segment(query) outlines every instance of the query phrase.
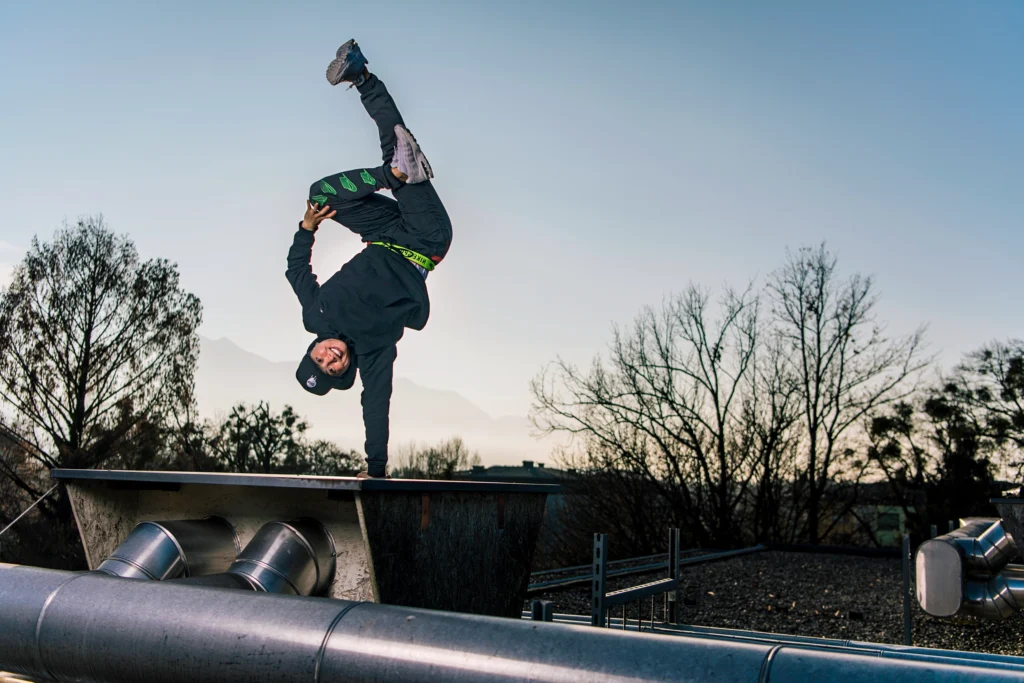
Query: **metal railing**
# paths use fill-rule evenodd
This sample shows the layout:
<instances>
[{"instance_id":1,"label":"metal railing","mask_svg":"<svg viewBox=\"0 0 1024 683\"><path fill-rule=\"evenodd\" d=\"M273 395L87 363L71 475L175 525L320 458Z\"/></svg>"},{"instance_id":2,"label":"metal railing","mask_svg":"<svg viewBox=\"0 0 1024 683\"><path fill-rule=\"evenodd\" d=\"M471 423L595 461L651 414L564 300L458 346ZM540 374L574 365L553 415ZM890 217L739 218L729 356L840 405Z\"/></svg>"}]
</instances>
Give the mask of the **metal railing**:
<instances>
[{"instance_id":1,"label":"metal railing","mask_svg":"<svg viewBox=\"0 0 1024 683\"><path fill-rule=\"evenodd\" d=\"M623 630L627 621L626 607L628 603L636 601L638 606L637 617L639 629L642 616L640 612L640 601L647 597L651 597L651 629L654 623L655 596L666 593L666 622L675 623L679 583L679 529L673 527L669 532L668 564L669 574L668 578L607 593L608 564L607 555L607 534L594 534L594 572L592 583L591 625L605 628L608 624L606 619L610 610L617 606L623 606Z\"/></svg>"},{"instance_id":2,"label":"metal railing","mask_svg":"<svg viewBox=\"0 0 1024 683\"><path fill-rule=\"evenodd\" d=\"M553 574L568 573L567 572L588 570L591 568L591 564L584 564L574 566L534 571L530 573L531 578ZM653 560L667 558L667 553L658 553L650 555L611 561L608 564L609 566L627 564L633 562L638 562L646 560ZM666 565L667 559L666 562L661 562L650 566L658 567ZM689 551L693 553L698 551Z\"/></svg>"},{"instance_id":3,"label":"metal railing","mask_svg":"<svg viewBox=\"0 0 1024 683\"><path fill-rule=\"evenodd\" d=\"M531 576L548 574L570 570L588 569L588 573L568 578L529 584L526 594L548 593L590 583L594 575L593 565L582 565L565 569L534 572ZM770 549L766 544L751 547L734 550L705 553L701 550L680 550L679 555L685 554L697 556L678 559L676 565L680 567L706 563ZM649 573L653 571L671 568L668 561L629 567L613 571L609 569L615 565L625 564L655 557L667 557L666 552L658 555L611 561L607 562L606 579Z\"/></svg>"},{"instance_id":4,"label":"metal railing","mask_svg":"<svg viewBox=\"0 0 1024 683\"><path fill-rule=\"evenodd\" d=\"M552 574L590 568L591 574L529 585L528 591L533 593L546 592L587 582L591 583L591 625L607 628L614 626L623 630L631 629L626 609L629 603L637 602L636 631L644 630L639 601L651 597L650 630L655 630L655 597L660 594L666 595L662 622L665 626L678 624L679 611L680 569L684 566L714 561L770 549L770 546L761 545L735 550L725 551L683 559L679 557L680 530L672 527L669 531L669 553L612 561L608 559L608 539L606 534L594 533L593 564L535 572L531 575ZM902 594L904 646L912 646L912 618L913 582L911 574L911 563L913 559L909 535L904 533L900 553L903 573ZM667 567L670 575L666 578L611 592L606 591L608 579ZM531 610L522 616L537 621L555 621L554 602L546 600L533 600ZM662 557L672 558L665 562L628 568L612 572L609 566ZM622 606L622 618L612 618L611 609ZM587 619L582 615L577 619Z\"/></svg>"}]
</instances>

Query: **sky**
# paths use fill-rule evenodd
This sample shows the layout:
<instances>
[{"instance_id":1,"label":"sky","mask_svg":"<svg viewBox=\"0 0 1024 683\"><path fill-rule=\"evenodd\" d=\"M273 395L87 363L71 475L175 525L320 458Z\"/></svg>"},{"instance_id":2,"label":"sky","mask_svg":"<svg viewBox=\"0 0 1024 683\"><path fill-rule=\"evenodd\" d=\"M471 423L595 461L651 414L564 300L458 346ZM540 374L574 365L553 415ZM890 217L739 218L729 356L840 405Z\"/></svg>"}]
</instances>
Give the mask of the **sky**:
<instances>
[{"instance_id":1,"label":"sky","mask_svg":"<svg viewBox=\"0 0 1024 683\"><path fill-rule=\"evenodd\" d=\"M930 349L946 364L989 340L1023 336L1024 156L1023 4L1012 0L903 2L547 2L543 0L357 3L319 2L49 2L5 1L0 8L0 282L36 234L47 240L64 221L101 213L112 230L131 235L143 257L175 261L185 287L204 302L203 336L229 339L269 360L299 359L308 342L297 303L284 277L285 259L311 181L334 172L381 162L376 132L353 91L328 86L323 74L339 43L354 36L392 93L434 168L436 186L454 222L454 243L445 262L427 279L433 312L425 331L405 334L395 372L424 386L456 391L495 416L528 412L530 378L559 355L583 365L607 347L611 328L694 282L713 289L762 281L785 259L786 249L825 242L839 256L842 272L872 274L880 291L879 317L896 334L927 324ZM360 248L357 237L335 223L319 230L313 266L323 281Z\"/></svg>"}]
</instances>

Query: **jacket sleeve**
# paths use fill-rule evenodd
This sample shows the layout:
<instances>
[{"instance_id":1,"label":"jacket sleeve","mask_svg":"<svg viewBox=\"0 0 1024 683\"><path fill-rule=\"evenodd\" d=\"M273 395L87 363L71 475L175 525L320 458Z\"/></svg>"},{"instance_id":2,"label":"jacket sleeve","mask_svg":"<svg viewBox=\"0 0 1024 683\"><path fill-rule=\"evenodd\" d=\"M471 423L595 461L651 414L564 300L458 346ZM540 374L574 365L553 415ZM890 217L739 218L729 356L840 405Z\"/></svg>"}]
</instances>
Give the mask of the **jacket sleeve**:
<instances>
[{"instance_id":1,"label":"jacket sleeve","mask_svg":"<svg viewBox=\"0 0 1024 683\"><path fill-rule=\"evenodd\" d=\"M294 236L293 241L288 253L286 277L304 309L315 303L320 287L310 265L314 240L314 232L299 228Z\"/></svg>"},{"instance_id":2,"label":"jacket sleeve","mask_svg":"<svg viewBox=\"0 0 1024 683\"><path fill-rule=\"evenodd\" d=\"M365 447L369 475L376 477L384 477L388 456L389 422L390 399L393 385L393 364L397 357L397 347L392 345L359 358L359 371L363 386L361 401L366 436Z\"/></svg>"}]
</instances>

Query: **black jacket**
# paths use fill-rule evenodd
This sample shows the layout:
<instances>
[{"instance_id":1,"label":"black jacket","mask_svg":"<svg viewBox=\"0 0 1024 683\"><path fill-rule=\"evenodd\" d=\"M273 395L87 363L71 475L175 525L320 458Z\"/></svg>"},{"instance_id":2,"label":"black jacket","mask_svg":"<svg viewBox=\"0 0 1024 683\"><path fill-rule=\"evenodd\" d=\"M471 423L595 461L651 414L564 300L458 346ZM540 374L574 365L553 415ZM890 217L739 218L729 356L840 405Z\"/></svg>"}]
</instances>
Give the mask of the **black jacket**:
<instances>
[{"instance_id":1,"label":"black jacket","mask_svg":"<svg viewBox=\"0 0 1024 683\"><path fill-rule=\"evenodd\" d=\"M361 400L366 437L365 450L371 476L382 476L386 464L389 433L389 414L394 362L397 357L397 343L404 335L404 328L423 330L429 316L429 300L424 278L411 262L385 247L370 245L356 255L328 280L320 286L310 264L315 233L299 227L288 254L286 276L301 304L304 328L318 337L343 339L350 348L350 364L358 369L363 385Z\"/></svg>"}]
</instances>

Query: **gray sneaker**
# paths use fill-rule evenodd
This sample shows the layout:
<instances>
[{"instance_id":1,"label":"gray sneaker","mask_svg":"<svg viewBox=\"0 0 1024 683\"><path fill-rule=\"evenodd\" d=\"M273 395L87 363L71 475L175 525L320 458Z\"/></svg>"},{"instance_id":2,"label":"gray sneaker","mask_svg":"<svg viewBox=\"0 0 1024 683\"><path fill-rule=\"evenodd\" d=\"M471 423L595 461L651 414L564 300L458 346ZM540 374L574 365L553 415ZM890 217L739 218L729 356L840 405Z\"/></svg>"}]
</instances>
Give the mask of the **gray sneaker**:
<instances>
[{"instance_id":1,"label":"gray sneaker","mask_svg":"<svg viewBox=\"0 0 1024 683\"><path fill-rule=\"evenodd\" d=\"M408 178L404 181L408 184L422 183L434 177L431 167L413 135L403 125L399 124L395 126L397 142L394 156L390 166L397 169Z\"/></svg>"},{"instance_id":2,"label":"gray sneaker","mask_svg":"<svg viewBox=\"0 0 1024 683\"><path fill-rule=\"evenodd\" d=\"M355 40L351 39L340 46L336 53L336 57L329 65L326 72L327 79L331 85L336 85L343 81L347 81L357 86L362 80L362 72L368 61L362 53Z\"/></svg>"}]
</instances>

